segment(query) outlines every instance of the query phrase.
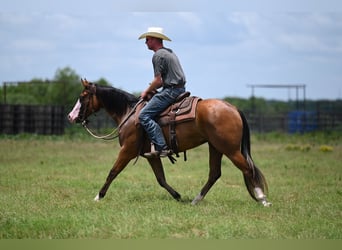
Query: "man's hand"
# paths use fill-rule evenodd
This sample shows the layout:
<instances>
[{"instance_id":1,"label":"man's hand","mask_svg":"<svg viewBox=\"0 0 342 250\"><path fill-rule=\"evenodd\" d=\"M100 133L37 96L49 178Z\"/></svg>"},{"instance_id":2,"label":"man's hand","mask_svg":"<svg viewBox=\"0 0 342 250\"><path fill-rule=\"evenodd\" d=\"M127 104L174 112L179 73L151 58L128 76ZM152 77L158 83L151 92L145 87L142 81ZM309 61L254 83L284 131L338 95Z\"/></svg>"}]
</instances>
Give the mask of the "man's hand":
<instances>
[{"instance_id":1,"label":"man's hand","mask_svg":"<svg viewBox=\"0 0 342 250\"><path fill-rule=\"evenodd\" d=\"M142 99L147 101L151 99L154 95L155 94L157 93L157 90L152 90L154 91L148 91L150 92L144 91L141 93L141 97Z\"/></svg>"},{"instance_id":2,"label":"man's hand","mask_svg":"<svg viewBox=\"0 0 342 250\"><path fill-rule=\"evenodd\" d=\"M145 100L147 100L151 99L154 94L156 93L158 88L162 87L162 80L161 75L157 75L150 84L146 90L141 93L141 97Z\"/></svg>"}]
</instances>

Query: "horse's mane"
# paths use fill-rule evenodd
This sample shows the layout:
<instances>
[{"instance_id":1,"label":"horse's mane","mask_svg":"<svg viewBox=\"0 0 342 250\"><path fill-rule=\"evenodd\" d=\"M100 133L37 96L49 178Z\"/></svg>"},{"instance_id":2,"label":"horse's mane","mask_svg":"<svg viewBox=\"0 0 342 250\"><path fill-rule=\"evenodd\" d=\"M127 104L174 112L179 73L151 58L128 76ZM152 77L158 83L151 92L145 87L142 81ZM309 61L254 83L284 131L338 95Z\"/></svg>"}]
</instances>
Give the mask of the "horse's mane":
<instances>
[{"instance_id":1,"label":"horse's mane","mask_svg":"<svg viewBox=\"0 0 342 250\"><path fill-rule=\"evenodd\" d=\"M101 100L106 107L106 108L110 110L115 111L115 113L119 115L123 115L127 110L128 108L132 108L138 101L138 97L134 96L134 95L117 88L106 86L96 85L96 94Z\"/></svg>"}]
</instances>

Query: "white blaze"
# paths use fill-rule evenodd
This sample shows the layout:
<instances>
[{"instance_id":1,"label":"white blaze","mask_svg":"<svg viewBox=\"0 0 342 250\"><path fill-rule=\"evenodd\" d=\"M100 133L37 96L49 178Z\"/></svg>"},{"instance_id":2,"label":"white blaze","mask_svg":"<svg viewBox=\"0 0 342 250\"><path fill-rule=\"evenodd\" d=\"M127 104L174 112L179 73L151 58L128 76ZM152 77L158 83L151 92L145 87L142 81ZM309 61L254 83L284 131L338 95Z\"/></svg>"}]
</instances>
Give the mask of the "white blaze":
<instances>
[{"instance_id":1,"label":"white blaze","mask_svg":"<svg viewBox=\"0 0 342 250\"><path fill-rule=\"evenodd\" d=\"M75 121L79 114L81 106L81 104L79 100L80 99L78 99L74 107L70 113L69 112L68 118L71 123L75 122Z\"/></svg>"}]
</instances>

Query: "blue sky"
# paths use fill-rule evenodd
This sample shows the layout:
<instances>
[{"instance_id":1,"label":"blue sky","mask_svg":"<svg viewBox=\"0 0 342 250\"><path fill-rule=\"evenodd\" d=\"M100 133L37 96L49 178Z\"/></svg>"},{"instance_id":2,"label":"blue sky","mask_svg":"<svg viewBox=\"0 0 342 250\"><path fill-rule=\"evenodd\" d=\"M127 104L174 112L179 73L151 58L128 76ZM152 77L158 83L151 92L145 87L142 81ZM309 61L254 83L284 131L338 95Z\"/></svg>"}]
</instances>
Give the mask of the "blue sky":
<instances>
[{"instance_id":1,"label":"blue sky","mask_svg":"<svg viewBox=\"0 0 342 250\"><path fill-rule=\"evenodd\" d=\"M12 0L0 4L0 82L9 81L25 81L34 78L51 79L58 68L69 66L81 76L93 81L103 77L113 85L130 92L141 92L153 77L151 59L153 52L147 49L143 40L138 40L138 36L152 26L161 26L172 40L164 45L173 49L180 59L187 78L187 88L192 94L206 98L219 98L230 96L247 98L251 96L251 89L246 86L252 84L306 84L306 95L308 99L342 99L342 5L335 1L282 1L277 6L270 6L270 1L232 1L171 1L165 2L148 0L104 1L68 1L64 0L54 1L33 0L27 1ZM256 89L255 94L263 98L288 100L297 98L294 90L278 89Z\"/></svg>"}]
</instances>

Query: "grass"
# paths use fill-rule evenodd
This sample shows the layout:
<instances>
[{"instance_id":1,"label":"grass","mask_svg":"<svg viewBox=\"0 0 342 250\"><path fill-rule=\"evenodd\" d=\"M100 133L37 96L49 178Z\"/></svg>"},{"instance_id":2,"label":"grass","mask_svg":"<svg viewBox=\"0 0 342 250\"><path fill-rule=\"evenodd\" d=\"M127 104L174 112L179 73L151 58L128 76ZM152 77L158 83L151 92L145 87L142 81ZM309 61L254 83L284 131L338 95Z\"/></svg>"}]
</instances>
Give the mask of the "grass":
<instances>
[{"instance_id":1,"label":"grass","mask_svg":"<svg viewBox=\"0 0 342 250\"><path fill-rule=\"evenodd\" d=\"M0 137L0 239L28 238L33 239L93 239L97 238L128 239L342 239L342 171L341 167L342 151L341 138L339 134L328 135L316 134L300 136L290 136L279 134L253 136L252 144L253 158L268 180L269 188L269 199L274 205L270 208L263 208L250 198L244 185L241 173L225 158L222 164L222 176L202 202L195 206L190 205L191 200L195 197L205 183L208 173L208 152L206 144L188 152L188 163L180 159L174 166L165 160L165 169L168 183L182 194L182 202L177 202L163 189L158 185L150 168L143 158L134 166L131 162L112 184L104 200L97 203L92 200L103 184L120 148L117 141L100 141L75 135L61 137L24 135ZM322 145L330 150L321 150Z\"/></svg>"}]
</instances>

